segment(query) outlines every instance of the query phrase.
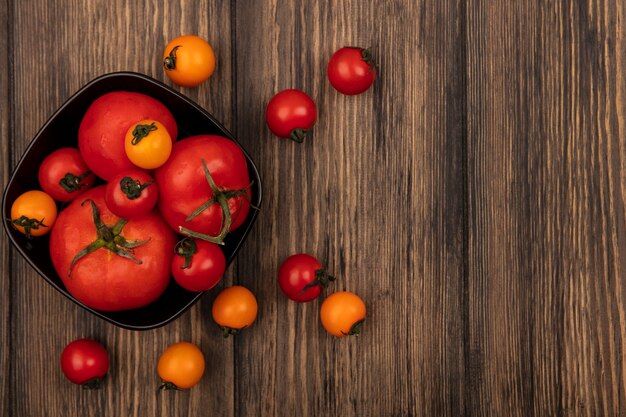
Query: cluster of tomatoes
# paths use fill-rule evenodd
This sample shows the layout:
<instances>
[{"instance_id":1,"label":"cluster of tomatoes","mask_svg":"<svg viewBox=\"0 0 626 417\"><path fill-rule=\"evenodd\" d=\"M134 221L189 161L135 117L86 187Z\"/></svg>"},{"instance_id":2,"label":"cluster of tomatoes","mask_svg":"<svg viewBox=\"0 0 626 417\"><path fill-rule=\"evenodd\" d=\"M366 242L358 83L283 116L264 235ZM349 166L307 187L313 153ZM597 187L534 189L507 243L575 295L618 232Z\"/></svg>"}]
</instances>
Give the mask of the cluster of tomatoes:
<instances>
[{"instance_id":1,"label":"cluster of tomatoes","mask_svg":"<svg viewBox=\"0 0 626 417\"><path fill-rule=\"evenodd\" d=\"M234 142L220 136L202 135L177 140L177 125L170 111L160 102L143 94L117 91L102 96L92 103L82 119L78 135L78 148L62 148L48 155L39 167L38 178L42 190L31 190L18 197L11 208L11 224L29 238L50 233L50 253L54 267L70 293L87 306L104 311L128 310L148 305L163 293L171 276L186 290L198 292L212 289L221 279L227 265L220 246L228 233L242 225L251 207L250 180L244 155ZM195 36L180 36L168 44L163 55L164 72L175 83L182 86L196 86L210 77L215 67L215 57L210 44ZM301 142L317 119L317 109L312 99L302 91L291 89L276 94L267 105L266 118L269 129L278 136ZM296 254L286 259L279 268L278 283L283 293L295 302L314 301L333 278L316 258L306 254ZM105 346L94 340L80 339L68 344L61 356L62 370L70 381L89 387L97 387L108 372L109 361ZM331 57L327 72L331 85L341 93L351 95L365 92L374 81L375 73L369 50L343 47ZM204 357L198 346L181 341L169 347L160 358L157 370L165 388L187 389L199 382L204 372ZM224 289L214 300L212 315L226 338L250 326L256 319L258 308L256 297L245 287L233 286ZM335 292L323 302L320 313L321 323L330 334L339 337L358 334L366 312L364 301L351 292ZM98 186L98 178L106 182Z\"/></svg>"}]
</instances>

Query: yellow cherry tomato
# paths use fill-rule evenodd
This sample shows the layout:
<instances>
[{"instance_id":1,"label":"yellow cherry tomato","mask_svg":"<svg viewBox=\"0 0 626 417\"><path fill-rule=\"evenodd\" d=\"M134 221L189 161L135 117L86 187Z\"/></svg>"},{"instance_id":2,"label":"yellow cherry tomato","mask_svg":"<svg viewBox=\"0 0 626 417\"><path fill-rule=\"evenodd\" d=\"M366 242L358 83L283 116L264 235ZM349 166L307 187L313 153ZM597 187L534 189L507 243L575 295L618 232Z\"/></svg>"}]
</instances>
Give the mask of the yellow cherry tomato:
<instances>
[{"instance_id":1,"label":"yellow cherry tomato","mask_svg":"<svg viewBox=\"0 0 626 417\"><path fill-rule=\"evenodd\" d=\"M257 316L258 308L257 300L251 291L244 287L240 286L233 286L224 289L216 298L213 304L212 313L214 321L221 327L224 332L224 337L228 337L229 334L234 334L250 326L255 320Z\"/></svg>"},{"instance_id":2,"label":"yellow cherry tomato","mask_svg":"<svg viewBox=\"0 0 626 417\"><path fill-rule=\"evenodd\" d=\"M159 360L157 370L159 376L163 382L160 389L188 389L196 385L201 379L204 373L205 367L205 361L202 351L194 344L187 342L179 342L170 346L164 351Z\"/></svg>"},{"instance_id":3,"label":"yellow cherry tomato","mask_svg":"<svg viewBox=\"0 0 626 417\"><path fill-rule=\"evenodd\" d=\"M355 294L350 292L336 292L329 296L323 303L321 307L320 316L323 327L331 334L338 337L342 337L348 335L358 335L360 332L360 327L364 320L366 315L366 309L365 304L362 299Z\"/></svg>"},{"instance_id":4,"label":"yellow cherry tomato","mask_svg":"<svg viewBox=\"0 0 626 417\"><path fill-rule=\"evenodd\" d=\"M154 120L142 120L132 125L127 132L125 138L125 152L130 161L137 166L144 169L154 169L159 167L167 161L171 153L172 147L172 140L165 126L159 122Z\"/></svg>"},{"instance_id":5,"label":"yellow cherry tomato","mask_svg":"<svg viewBox=\"0 0 626 417\"><path fill-rule=\"evenodd\" d=\"M213 49L210 44L200 37L193 35L186 35L175 38L166 47L163 56L163 64L166 74L175 84L187 87L193 87L198 85L208 79L212 74L215 68L215 57Z\"/></svg>"},{"instance_id":6,"label":"yellow cherry tomato","mask_svg":"<svg viewBox=\"0 0 626 417\"><path fill-rule=\"evenodd\" d=\"M24 234L29 238L32 236L41 236L49 233L56 220L57 214L57 207L53 198L43 191L33 190L21 194L13 203L11 210L11 222L14 228Z\"/></svg>"}]
</instances>

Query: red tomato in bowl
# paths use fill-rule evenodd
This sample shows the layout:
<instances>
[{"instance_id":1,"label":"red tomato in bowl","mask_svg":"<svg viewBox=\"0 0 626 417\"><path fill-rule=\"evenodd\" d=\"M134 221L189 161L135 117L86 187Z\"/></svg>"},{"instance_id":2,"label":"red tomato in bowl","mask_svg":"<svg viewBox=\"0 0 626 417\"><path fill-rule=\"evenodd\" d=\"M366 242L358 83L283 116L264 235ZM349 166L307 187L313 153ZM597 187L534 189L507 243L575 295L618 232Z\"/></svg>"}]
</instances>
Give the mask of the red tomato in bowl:
<instances>
[{"instance_id":1,"label":"red tomato in bowl","mask_svg":"<svg viewBox=\"0 0 626 417\"><path fill-rule=\"evenodd\" d=\"M105 202L112 213L119 217L130 218L140 216L147 213L153 209L156 204L158 197L158 191L157 186L152 177L143 171L139 170L128 170L116 175L106 186Z\"/></svg>"},{"instance_id":2,"label":"red tomato in bowl","mask_svg":"<svg viewBox=\"0 0 626 417\"><path fill-rule=\"evenodd\" d=\"M189 291L197 292L206 291L214 287L223 277L226 267L226 260L224 254L217 244L197 239L185 238L176 245L176 255L172 261L171 271L174 278L179 285Z\"/></svg>"},{"instance_id":3,"label":"red tomato in bowl","mask_svg":"<svg viewBox=\"0 0 626 417\"><path fill-rule=\"evenodd\" d=\"M69 147L59 149L53 152L44 159L39 168L38 175L38 179L42 189L54 199L61 202L67 202L71 201L88 189L92 187L95 181L95 176L89 169L82 158L78 149Z\"/></svg>"},{"instance_id":4,"label":"red tomato in bowl","mask_svg":"<svg viewBox=\"0 0 626 417\"><path fill-rule=\"evenodd\" d=\"M78 138L80 152L88 167L98 176L108 181L115 175L124 170L136 168L127 156L125 149L125 136L132 124L145 119L157 120L165 126L172 140L175 141L177 136L177 125L171 112L158 100L143 94L132 92L117 91L105 94L94 101L90 106L84 116L79 127Z\"/></svg>"},{"instance_id":5,"label":"red tomato in bowl","mask_svg":"<svg viewBox=\"0 0 626 417\"><path fill-rule=\"evenodd\" d=\"M100 186L86 192L62 211L59 215L50 237L50 252L53 265L67 289L77 300L94 309L105 311L118 311L142 307L157 299L164 291L170 279L170 269L176 238L156 210L134 219L122 219L114 215L105 204L105 186Z\"/></svg>"},{"instance_id":6,"label":"red tomato in bowl","mask_svg":"<svg viewBox=\"0 0 626 417\"><path fill-rule=\"evenodd\" d=\"M250 179L244 154L236 143L224 137L213 135L198 135L180 141L174 144L170 157L166 163L155 172L155 177L159 187L159 197L158 206L165 220L177 232L193 237L220 243L228 232L234 230L242 225L246 218L250 208ZM209 182L214 181L214 187Z\"/></svg>"}]
</instances>

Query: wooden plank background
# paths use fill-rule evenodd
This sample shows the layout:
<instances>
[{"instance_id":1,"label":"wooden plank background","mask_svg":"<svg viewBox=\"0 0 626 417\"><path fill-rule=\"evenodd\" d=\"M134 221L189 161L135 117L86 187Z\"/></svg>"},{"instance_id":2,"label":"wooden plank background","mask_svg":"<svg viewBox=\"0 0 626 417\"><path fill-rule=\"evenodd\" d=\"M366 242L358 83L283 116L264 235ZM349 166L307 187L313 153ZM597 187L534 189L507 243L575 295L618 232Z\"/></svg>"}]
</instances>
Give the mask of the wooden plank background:
<instances>
[{"instance_id":1,"label":"wooden plank background","mask_svg":"<svg viewBox=\"0 0 626 417\"><path fill-rule=\"evenodd\" d=\"M10 416L107 415L152 416L516 416L626 416L626 305L625 144L625 3L619 0L525 1L434 0L232 1L0 0L0 107L0 143L2 184L41 124L80 86L102 73L131 69L165 81L158 57L169 39L184 33L196 33L212 42L219 60L215 75L200 88L180 90L207 109L233 131L258 164L264 183L265 198L258 222L223 284L244 284L256 293L261 307L257 324L235 338L224 340L209 318L214 291L176 322L154 331L135 332L118 329L86 313L45 284L9 246L6 237L0 238L0 414ZM327 335L318 322L319 301L302 305L286 301L275 282L278 264L289 254L304 251L317 255L340 277L331 289L356 291L368 304L368 318L362 337L338 340ZM290 87L301 88L313 95L321 114L309 140L300 146L271 136L264 124L264 104L278 90ZM104 390L87 393L64 381L57 360L64 345L77 337L98 337L109 347L114 361ZM200 344L209 361L203 383L189 392L156 393L156 360L165 346L184 339ZM334 50L345 45L373 46L380 74L372 90L356 98L336 94L325 77L326 62Z\"/></svg>"}]
</instances>

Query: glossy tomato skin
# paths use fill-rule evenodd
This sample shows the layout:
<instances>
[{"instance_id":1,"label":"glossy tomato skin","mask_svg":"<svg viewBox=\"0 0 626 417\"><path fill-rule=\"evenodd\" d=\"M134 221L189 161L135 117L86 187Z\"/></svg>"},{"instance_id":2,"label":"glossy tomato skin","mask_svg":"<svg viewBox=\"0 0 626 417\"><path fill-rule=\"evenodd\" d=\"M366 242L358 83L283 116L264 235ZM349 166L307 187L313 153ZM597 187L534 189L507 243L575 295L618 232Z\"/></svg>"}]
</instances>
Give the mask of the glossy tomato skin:
<instances>
[{"instance_id":1,"label":"glossy tomato skin","mask_svg":"<svg viewBox=\"0 0 626 417\"><path fill-rule=\"evenodd\" d=\"M269 102L266 109L266 122L270 130L277 136L288 139L297 128L305 131L311 128L317 119L317 109L313 100L305 93L296 89L287 89L276 94Z\"/></svg>"},{"instance_id":2,"label":"glossy tomato skin","mask_svg":"<svg viewBox=\"0 0 626 417\"><path fill-rule=\"evenodd\" d=\"M72 383L81 385L83 384L98 383L93 380L100 380L104 378L108 372L109 368L109 360L107 352L104 346L100 343L91 339L78 339L67 345L62 352L60 361L62 370L64 374Z\"/></svg>"},{"instance_id":3,"label":"glossy tomato skin","mask_svg":"<svg viewBox=\"0 0 626 417\"><path fill-rule=\"evenodd\" d=\"M202 162L204 160L211 175L217 186L224 190L246 189L250 184L249 176L245 156L236 143L224 137L213 135L199 135L184 139L174 144L170 158L163 166L155 171L155 176L159 189L159 209L167 223L176 231L181 227L212 236L218 235L222 226L222 207L216 202L189 221L185 221L191 213L213 197L213 192L205 177ZM232 218L231 231L241 226L245 220L250 209L250 202L243 196L228 198L228 204ZM247 193L250 199L250 189Z\"/></svg>"},{"instance_id":4,"label":"glossy tomato skin","mask_svg":"<svg viewBox=\"0 0 626 417\"><path fill-rule=\"evenodd\" d=\"M365 304L361 298L352 292L335 292L325 299L321 307L320 314L320 318L323 326L327 332L337 337L341 337L360 333L359 327L366 315L366 309Z\"/></svg>"},{"instance_id":5,"label":"glossy tomato skin","mask_svg":"<svg viewBox=\"0 0 626 417\"><path fill-rule=\"evenodd\" d=\"M296 254L289 257L281 264L278 274L278 279L279 285L283 293L290 299L299 302L308 302L313 300L319 296L323 287L322 285L314 285L318 279L318 271L324 275L324 271L320 262L313 256L306 254ZM305 290L303 289L307 286L310 286Z\"/></svg>"},{"instance_id":6,"label":"glossy tomato skin","mask_svg":"<svg viewBox=\"0 0 626 417\"><path fill-rule=\"evenodd\" d=\"M80 204L90 198L99 210L104 224L111 226L117 223L120 218L112 213L105 203L105 186L99 186L88 191L79 199L74 201L60 213L50 238L50 252L53 265L67 289L77 300L94 309L105 311L120 311L142 307L157 299L164 291L170 279L170 268L176 240L175 236L156 210L134 219L129 219L121 233L128 241L150 241L134 248L133 256L143 263L139 264L101 248L79 259L68 274L72 260L80 251L96 240L97 236L90 204Z\"/></svg>"},{"instance_id":7,"label":"glossy tomato skin","mask_svg":"<svg viewBox=\"0 0 626 417\"><path fill-rule=\"evenodd\" d=\"M332 86L341 93L347 95L355 95L360 94L368 90L375 80L376 72L370 61L367 60L368 52L365 52L366 59L364 56L364 48L344 47L335 52L329 61L327 69L327 76Z\"/></svg>"},{"instance_id":8,"label":"glossy tomato skin","mask_svg":"<svg viewBox=\"0 0 626 417\"><path fill-rule=\"evenodd\" d=\"M213 49L209 43L200 37L193 35L185 35L173 39L166 47L163 54L163 65L166 75L177 85L188 87L193 87L198 85L208 79L214 71L215 67L215 57Z\"/></svg>"},{"instance_id":9,"label":"glossy tomato skin","mask_svg":"<svg viewBox=\"0 0 626 417\"><path fill-rule=\"evenodd\" d=\"M41 236L47 234L53 229L58 213L56 204L52 197L43 191L33 190L21 194L13 203L11 207L11 221L13 227L28 237L33 236ZM23 216L29 220L26 221L31 223L31 226L24 226L20 225L20 220Z\"/></svg>"},{"instance_id":10,"label":"glossy tomato skin","mask_svg":"<svg viewBox=\"0 0 626 417\"><path fill-rule=\"evenodd\" d=\"M258 304L256 298L252 292L243 286L231 286L222 290L215 299L212 308L212 315L214 320L224 331L224 335L234 334L241 330L250 326L256 319L258 311Z\"/></svg>"},{"instance_id":11,"label":"glossy tomato skin","mask_svg":"<svg viewBox=\"0 0 626 417\"><path fill-rule=\"evenodd\" d=\"M177 136L177 125L171 112L159 101L143 94L132 92L117 91L105 94L94 101L90 106L84 116L79 127L78 138L80 153L88 167L98 176L108 181L116 174L124 170L136 168L128 158L125 151L125 135L132 124L145 119L157 120L165 126L174 142Z\"/></svg>"},{"instance_id":12,"label":"glossy tomato skin","mask_svg":"<svg viewBox=\"0 0 626 417\"><path fill-rule=\"evenodd\" d=\"M93 186L96 176L92 174L82 158L78 149L66 147L56 150L46 157L40 166L38 172L38 179L42 189L57 201L64 202L68 202L73 200L82 193Z\"/></svg>"},{"instance_id":13,"label":"glossy tomato skin","mask_svg":"<svg viewBox=\"0 0 626 417\"><path fill-rule=\"evenodd\" d=\"M168 347L163 353L159 359L157 366L157 373L163 382L162 389L188 389L199 383L204 373L205 367L205 361L203 353L196 345L189 342L178 342Z\"/></svg>"},{"instance_id":14,"label":"glossy tomato skin","mask_svg":"<svg viewBox=\"0 0 626 417\"><path fill-rule=\"evenodd\" d=\"M186 258L177 254L173 257L171 271L174 278L179 285L189 291L197 292L206 291L214 287L223 277L226 267L226 259L219 245L199 239L192 239L196 247L196 251L191 257L189 266L185 268Z\"/></svg>"},{"instance_id":15,"label":"glossy tomato skin","mask_svg":"<svg viewBox=\"0 0 626 417\"><path fill-rule=\"evenodd\" d=\"M158 198L158 189L156 184L151 176L143 171L135 169L135 170L124 171L116 175L106 186L105 201L107 206L115 216L126 218L134 218L145 214L151 211L156 205ZM128 184L129 180L125 178L131 178L135 184ZM129 186L133 186L131 190L127 190ZM129 193L124 192L125 188ZM137 197L135 193L139 194Z\"/></svg>"}]
</instances>

